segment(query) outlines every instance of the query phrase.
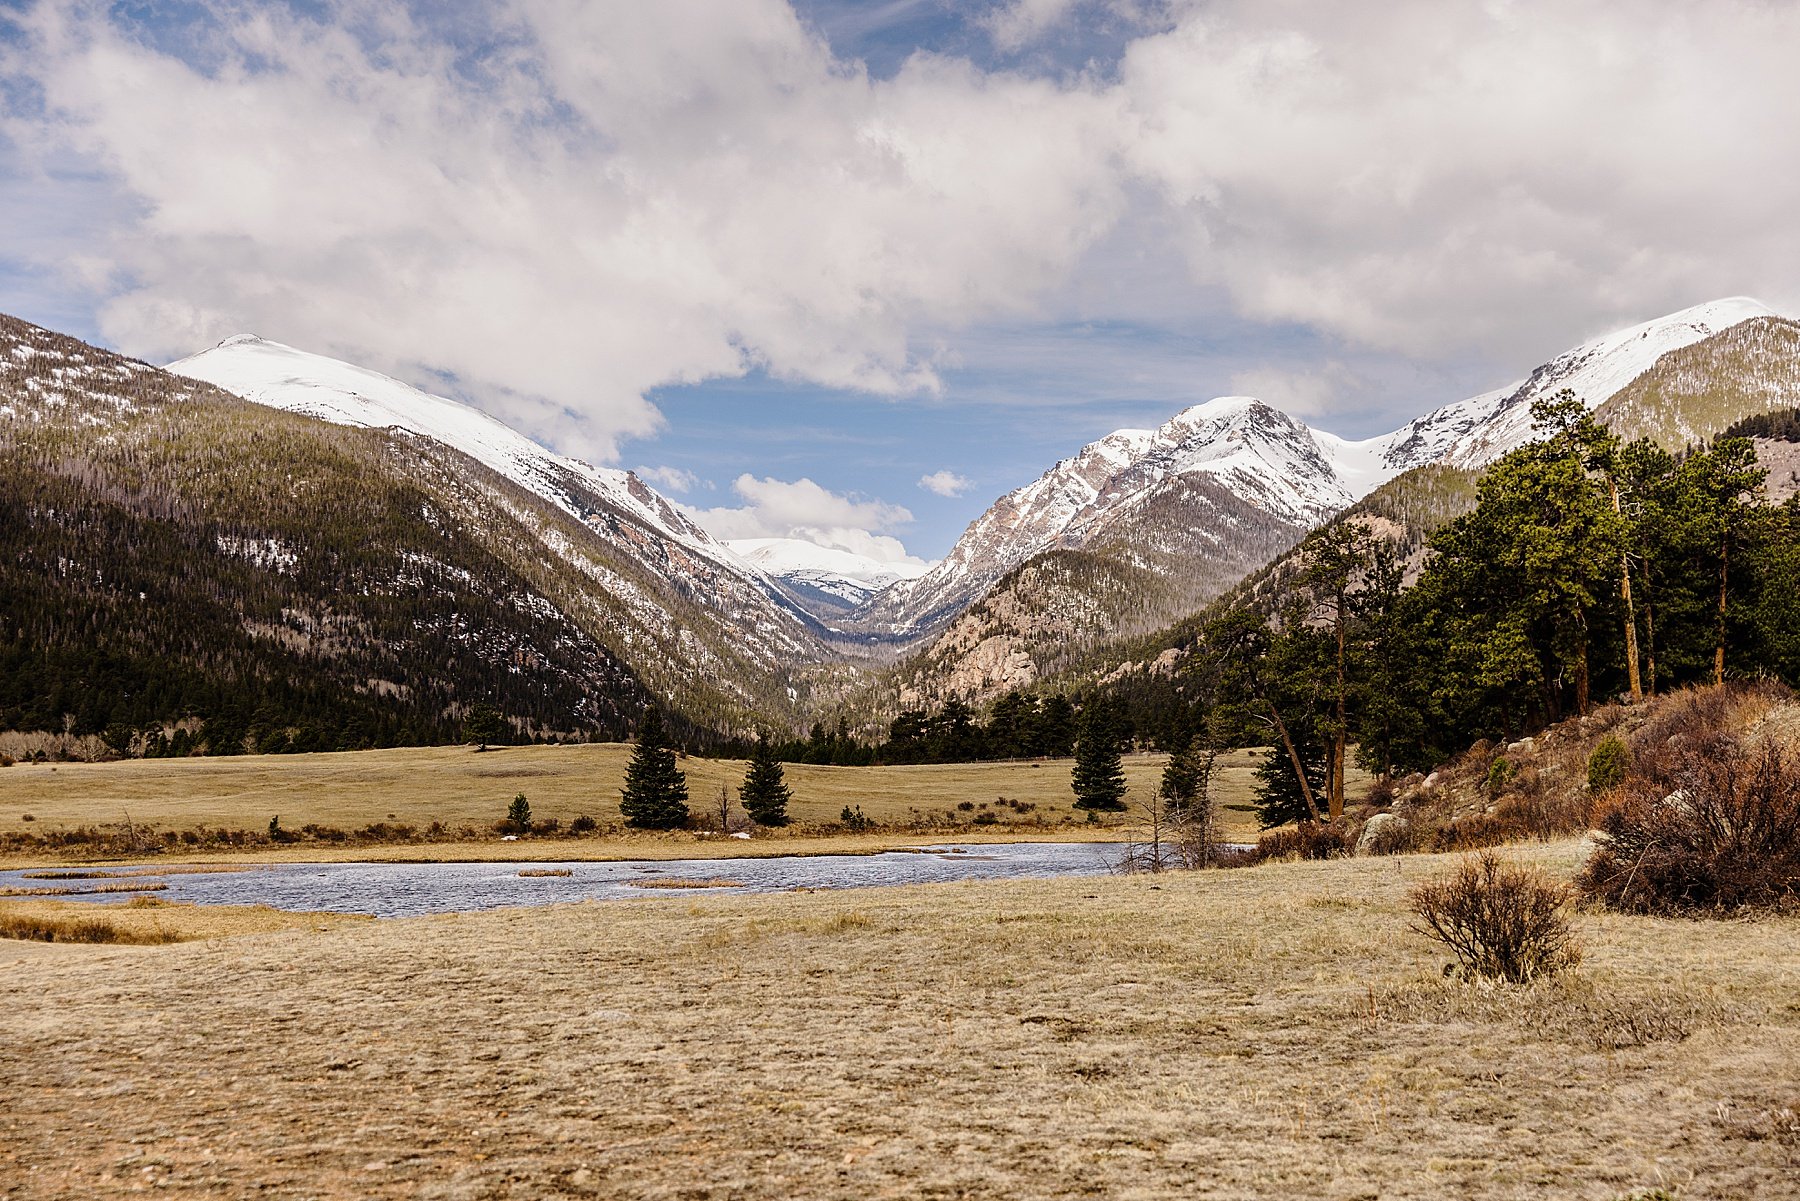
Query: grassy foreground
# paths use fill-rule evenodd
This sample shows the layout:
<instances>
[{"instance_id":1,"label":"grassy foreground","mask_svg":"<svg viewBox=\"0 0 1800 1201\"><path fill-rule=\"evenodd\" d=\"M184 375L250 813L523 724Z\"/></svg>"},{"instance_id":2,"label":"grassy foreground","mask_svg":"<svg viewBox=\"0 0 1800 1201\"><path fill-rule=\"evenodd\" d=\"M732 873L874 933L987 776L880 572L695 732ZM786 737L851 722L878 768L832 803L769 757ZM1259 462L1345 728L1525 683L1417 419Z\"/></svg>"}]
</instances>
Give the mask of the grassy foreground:
<instances>
[{"instance_id":1,"label":"grassy foreground","mask_svg":"<svg viewBox=\"0 0 1800 1201\"><path fill-rule=\"evenodd\" d=\"M434 843L419 852L428 858L579 858L747 852L742 842L712 853L692 833L665 836L619 833L604 839L503 842L492 831L516 793L528 796L535 819L569 821L582 813L615 825L629 744L502 747L481 754L466 746L324 754L17 765L0 770L0 833L41 834L51 829L131 823L166 830L210 828L262 831L274 816L290 831L311 824L352 830L372 823L481 828L484 837L461 845ZM1021 762L862 768L789 765L786 774L795 797L789 813L803 829L759 843L748 853L782 853L772 848L804 836L808 844L849 805L881 825L994 830L968 824L985 806L1014 833L1121 838L1118 818L1096 830L1071 808L1069 759ZM1217 789L1227 838L1254 839L1256 824L1248 808L1259 751L1236 751L1220 756ZM721 786L735 794L745 769L741 760L682 759L695 814L713 812ZM396 858L407 848L341 848L311 842L230 857L263 859ZM1154 794L1166 756L1133 754L1124 761L1133 798ZM844 841L841 849L873 849L895 843L892 835ZM999 804L999 797L1031 806L1024 812Z\"/></svg>"},{"instance_id":2,"label":"grassy foreground","mask_svg":"<svg viewBox=\"0 0 1800 1201\"><path fill-rule=\"evenodd\" d=\"M1583 915L1587 963L1563 983L1490 991L1441 980L1441 957L1406 929L1407 885L1447 866L1442 856L1263 865L1230 872L746 897L701 895L350 925L153 948L0 944L0 1193L100 1197L151 1186L239 1196L771 1198L826 1197L1617 1198L1655 1187L1681 1199L1795 1197L1800 1184L1800 921L1703 923ZM1530 853L1567 874L1578 853L1565 843Z\"/></svg>"}]
</instances>

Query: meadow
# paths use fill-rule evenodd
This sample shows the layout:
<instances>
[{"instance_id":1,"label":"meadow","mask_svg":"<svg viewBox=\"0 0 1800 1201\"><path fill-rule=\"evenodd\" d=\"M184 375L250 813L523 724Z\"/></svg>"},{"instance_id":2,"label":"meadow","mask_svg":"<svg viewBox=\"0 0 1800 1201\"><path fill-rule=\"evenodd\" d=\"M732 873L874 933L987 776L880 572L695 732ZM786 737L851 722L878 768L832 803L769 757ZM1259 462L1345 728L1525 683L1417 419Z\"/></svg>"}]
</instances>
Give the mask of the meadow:
<instances>
[{"instance_id":1,"label":"meadow","mask_svg":"<svg viewBox=\"0 0 1800 1201\"><path fill-rule=\"evenodd\" d=\"M631 748L627 743L493 748L439 747L329 754L126 760L102 763L21 763L0 770L0 834L41 835L50 830L131 824L161 830L224 829L263 832L274 817L290 832L311 824L353 831L373 823L475 830L472 838L428 845L430 858L585 858L869 850L897 844L895 832L847 833L838 824L844 808L858 809L878 827L1002 837L1121 838L1138 822L1135 812L1090 825L1071 807L1070 760L859 768L787 765L794 828L759 832L750 846L684 831L662 836L620 829L618 801ZM1252 773L1266 752L1240 749L1220 756L1215 789L1227 839L1253 840ZM526 794L535 820L567 823L584 814L600 822L602 838L500 840L499 824L515 794ZM744 763L687 756L679 764L687 774L691 809L703 822L714 811L722 787L735 805ZM1154 795L1166 756L1142 753L1124 758L1133 801ZM259 859L369 858L368 849L308 843L257 850ZM381 848L382 859L410 853L403 845ZM992 813L994 825L975 824Z\"/></svg>"},{"instance_id":2,"label":"meadow","mask_svg":"<svg viewBox=\"0 0 1800 1201\"><path fill-rule=\"evenodd\" d=\"M1451 863L1438 855L1160 875L755 896L704 894L383 922L324 922L160 946L0 945L0 1194L104 1197L149 1188L208 1195L685 1198L897 1197L1778 1198L1800 1195L1800 925L1794 918L1700 922L1579 914L1586 961L1573 973L1524 988L1484 988L1444 979L1441 951L1408 929L1407 888ZM1566 877L1583 851L1569 842L1514 851Z\"/></svg>"}]
</instances>

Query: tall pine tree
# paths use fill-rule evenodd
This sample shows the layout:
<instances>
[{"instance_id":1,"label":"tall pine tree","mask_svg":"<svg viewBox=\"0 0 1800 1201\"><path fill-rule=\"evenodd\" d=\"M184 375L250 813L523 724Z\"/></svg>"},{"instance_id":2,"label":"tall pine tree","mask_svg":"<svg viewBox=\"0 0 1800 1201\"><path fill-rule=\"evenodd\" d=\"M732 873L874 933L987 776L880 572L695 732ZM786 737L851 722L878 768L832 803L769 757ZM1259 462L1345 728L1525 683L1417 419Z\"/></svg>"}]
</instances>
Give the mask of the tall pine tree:
<instances>
[{"instance_id":1,"label":"tall pine tree","mask_svg":"<svg viewBox=\"0 0 1800 1201\"><path fill-rule=\"evenodd\" d=\"M743 784L739 790L745 810L754 822L761 826L779 827L788 825L787 805L791 798L791 791L785 784L782 764L766 733L762 731L752 752Z\"/></svg>"},{"instance_id":2,"label":"tall pine tree","mask_svg":"<svg viewBox=\"0 0 1800 1201\"><path fill-rule=\"evenodd\" d=\"M1093 812L1100 811L1118 812L1127 809L1124 799L1127 789L1120 752L1117 727L1110 709L1103 701L1097 700L1085 706L1076 743L1071 785L1077 798L1073 807Z\"/></svg>"},{"instance_id":3,"label":"tall pine tree","mask_svg":"<svg viewBox=\"0 0 1800 1201\"><path fill-rule=\"evenodd\" d=\"M681 828L688 819L687 788L684 774L676 767L674 749L669 745L659 709L652 705L646 712L639 730L636 746L627 767L620 809L628 825L637 828L667 830Z\"/></svg>"}]
</instances>

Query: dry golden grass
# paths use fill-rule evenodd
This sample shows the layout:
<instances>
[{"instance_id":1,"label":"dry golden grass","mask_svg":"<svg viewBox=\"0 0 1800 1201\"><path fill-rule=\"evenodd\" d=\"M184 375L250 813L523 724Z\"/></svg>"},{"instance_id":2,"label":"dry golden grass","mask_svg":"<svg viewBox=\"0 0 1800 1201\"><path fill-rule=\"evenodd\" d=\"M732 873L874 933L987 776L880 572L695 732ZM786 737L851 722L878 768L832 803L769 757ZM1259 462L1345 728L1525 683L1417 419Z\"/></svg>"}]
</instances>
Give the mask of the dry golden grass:
<instances>
[{"instance_id":1,"label":"dry golden grass","mask_svg":"<svg viewBox=\"0 0 1800 1201\"><path fill-rule=\"evenodd\" d=\"M125 903L109 904L34 899L0 901L0 937L42 939L33 929L75 931L83 923L96 923L111 929L111 936L56 940L149 944L216 938L247 934L265 934L286 930L319 930L372 920L362 915L288 913L265 906L203 906L163 901L159 898L141 897Z\"/></svg>"},{"instance_id":2,"label":"dry golden grass","mask_svg":"<svg viewBox=\"0 0 1800 1201\"><path fill-rule=\"evenodd\" d=\"M581 813L614 824L629 745L503 747L481 754L466 746L331 754L20 765L5 770L0 833L42 834L55 829L131 822L164 830L208 828L262 831L276 815L288 831L312 824L352 830L374 823L492 829L517 793L527 794L535 819L569 821ZM665 836L632 833L603 839L500 842L497 832L473 843L380 851L309 842L229 857L272 861L420 857L437 859L673 857L780 853L771 843L820 851L817 826L836 822L844 806L859 807L878 824L902 824L924 817L968 822L985 808L1009 824L966 828L957 834L1012 840L1024 832L1068 838L1119 838L1133 817L1112 817L1093 827L1071 808L1070 760L861 769L789 765L786 774L795 796L789 812L801 829L758 832L757 840L710 851L692 832ZM1221 756L1217 786L1226 838L1252 841L1257 828L1249 806L1253 770L1264 752L1237 751ZM683 759L694 813L710 813L722 785L735 792L745 769L740 760ZM1133 755L1125 766L1134 798L1154 794L1166 756ZM830 844L846 850L897 846L893 834L870 837L832 835ZM1023 816L997 802L1002 797L1036 806ZM14 865L47 860L13 856Z\"/></svg>"},{"instance_id":3,"label":"dry golden grass","mask_svg":"<svg viewBox=\"0 0 1800 1201\"><path fill-rule=\"evenodd\" d=\"M706 893L359 925L152 949L0 945L0 1184L26 1196L101 1197L154 1186L231 1196L767 1198L1616 1198L1654 1187L1687 1200L1800 1196L1800 921L1704 923L1583 915L1587 960L1577 973L1522 990L1486 991L1440 979L1441 957L1407 929L1406 890L1446 858L1272 864L1230 872L751 896ZM1528 853L1566 877L1579 853L1562 843Z\"/></svg>"}]
</instances>

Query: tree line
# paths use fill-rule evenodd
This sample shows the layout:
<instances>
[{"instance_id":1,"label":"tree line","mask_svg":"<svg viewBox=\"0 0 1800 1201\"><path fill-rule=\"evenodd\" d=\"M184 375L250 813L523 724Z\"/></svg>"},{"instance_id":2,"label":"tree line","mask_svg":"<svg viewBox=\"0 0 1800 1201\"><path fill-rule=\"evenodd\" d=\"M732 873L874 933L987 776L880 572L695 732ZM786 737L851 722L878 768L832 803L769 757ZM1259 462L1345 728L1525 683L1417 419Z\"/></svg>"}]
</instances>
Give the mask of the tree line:
<instances>
[{"instance_id":1,"label":"tree line","mask_svg":"<svg viewBox=\"0 0 1800 1201\"><path fill-rule=\"evenodd\" d=\"M1240 607L1211 616L1195 645L1187 673L1206 727L1219 742L1264 741L1277 750L1262 772L1263 821L1335 820L1344 808L1344 774L1351 748L1379 775L1431 768L1480 739L1514 739L1612 698L1635 699L1690 682L1722 682L1730 675L1769 675L1800 683L1800 503L1770 504L1753 443L1736 428L1710 443L1673 454L1646 440L1621 442L1567 392L1533 407L1538 440L1501 458L1479 479L1475 509L1447 523L1428 540L1422 566L1359 521L1342 521L1309 535L1299 550L1297 583L1274 615ZM1796 422L1770 419L1752 427L1787 430Z\"/></svg>"}]
</instances>

